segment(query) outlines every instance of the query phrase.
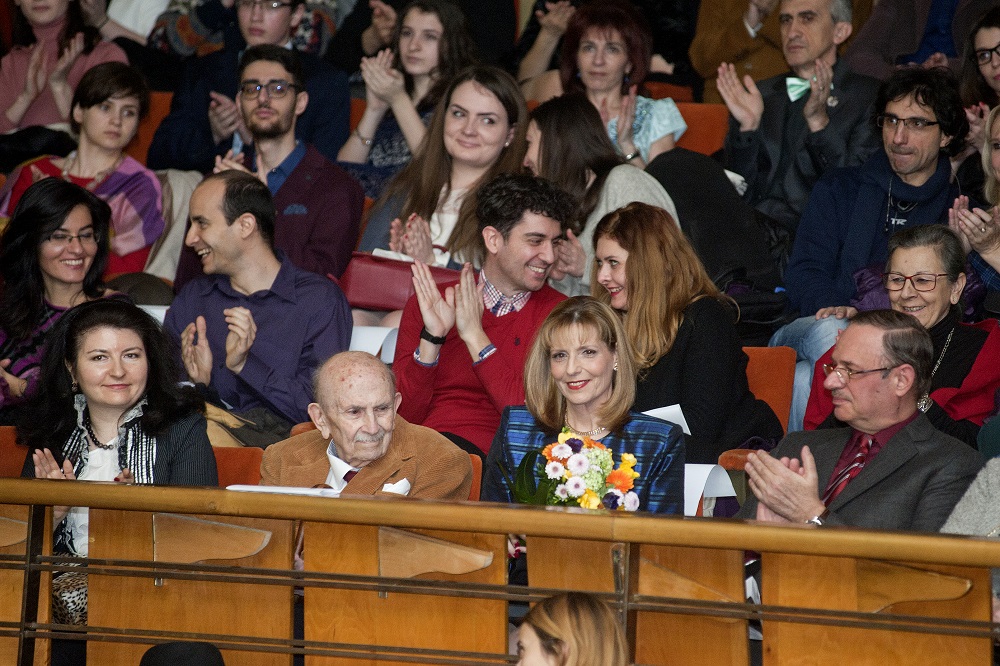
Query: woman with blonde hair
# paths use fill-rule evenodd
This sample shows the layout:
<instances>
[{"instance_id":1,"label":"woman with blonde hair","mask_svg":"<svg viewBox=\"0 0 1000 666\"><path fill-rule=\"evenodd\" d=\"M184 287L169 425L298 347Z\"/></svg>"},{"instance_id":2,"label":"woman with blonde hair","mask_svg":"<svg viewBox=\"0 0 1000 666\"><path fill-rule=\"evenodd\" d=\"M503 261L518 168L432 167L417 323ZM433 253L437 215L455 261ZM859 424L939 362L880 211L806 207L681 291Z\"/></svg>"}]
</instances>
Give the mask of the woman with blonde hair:
<instances>
[{"instance_id":1,"label":"woman with blonde hair","mask_svg":"<svg viewBox=\"0 0 1000 666\"><path fill-rule=\"evenodd\" d=\"M627 647L623 631L612 609L597 597L582 592L570 592L551 597L535 605L525 617L521 626L517 648L519 666L624 666L628 664Z\"/></svg>"},{"instance_id":2,"label":"woman with blonde hair","mask_svg":"<svg viewBox=\"0 0 1000 666\"><path fill-rule=\"evenodd\" d=\"M660 208L641 203L633 203L603 217L594 231L595 260L591 282L592 295L616 310L622 316L625 334L634 350L638 370L634 410L641 411L679 404L692 435L685 435L688 463L715 463L722 451L741 446L753 438L777 441L783 434L780 423L768 405L752 396L746 377L747 359L734 326L738 315L729 301L712 282L697 255L670 215Z\"/></svg>"},{"instance_id":3,"label":"woman with blonde hair","mask_svg":"<svg viewBox=\"0 0 1000 666\"><path fill-rule=\"evenodd\" d=\"M513 497L503 472L512 478L525 454L555 442L560 430L567 430L577 438L588 437L610 449L617 464L623 453L632 453L637 460L634 470L639 474L633 489L638 498L638 510L660 513L682 514L683 508L684 445L678 426L631 411L635 388L635 368L632 352L620 319L610 307L589 296L577 296L564 301L555 307L540 327L525 366L524 374L526 406L504 408L500 425L485 464L482 496L483 501L512 502Z\"/></svg>"}]
</instances>

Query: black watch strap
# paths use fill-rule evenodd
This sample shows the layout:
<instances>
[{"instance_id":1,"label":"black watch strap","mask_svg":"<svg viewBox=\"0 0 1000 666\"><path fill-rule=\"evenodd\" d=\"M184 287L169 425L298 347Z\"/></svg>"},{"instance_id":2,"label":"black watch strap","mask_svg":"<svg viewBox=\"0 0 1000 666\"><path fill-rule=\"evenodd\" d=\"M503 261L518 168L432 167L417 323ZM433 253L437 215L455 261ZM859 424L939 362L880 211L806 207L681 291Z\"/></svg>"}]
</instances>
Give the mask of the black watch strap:
<instances>
[{"instance_id":1,"label":"black watch strap","mask_svg":"<svg viewBox=\"0 0 1000 666\"><path fill-rule=\"evenodd\" d=\"M436 345L443 345L446 340L446 336L434 336L430 334L426 327L423 327L420 334L420 338L424 340L428 341Z\"/></svg>"}]
</instances>

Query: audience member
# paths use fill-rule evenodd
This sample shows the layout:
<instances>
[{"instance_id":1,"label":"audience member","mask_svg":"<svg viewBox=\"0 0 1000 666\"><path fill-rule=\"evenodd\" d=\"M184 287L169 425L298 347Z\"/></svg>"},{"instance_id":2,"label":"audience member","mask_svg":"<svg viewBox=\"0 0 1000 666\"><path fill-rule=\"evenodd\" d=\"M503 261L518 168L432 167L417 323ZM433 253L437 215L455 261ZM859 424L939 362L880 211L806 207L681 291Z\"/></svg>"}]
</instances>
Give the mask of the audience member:
<instances>
[{"instance_id":1,"label":"audience member","mask_svg":"<svg viewBox=\"0 0 1000 666\"><path fill-rule=\"evenodd\" d=\"M849 526L888 530L938 531L983 464L982 457L963 443L938 431L916 405L929 386L934 359L931 337L916 318L898 311L876 310L859 313L838 338L831 364L824 366L825 386L833 393L834 414L846 427L789 434L771 454L751 453L745 466L753 496L748 497L737 516L770 522Z\"/></svg>"},{"instance_id":2,"label":"audience member","mask_svg":"<svg viewBox=\"0 0 1000 666\"><path fill-rule=\"evenodd\" d=\"M206 276L190 282L178 293L166 315L164 327L180 350L181 358L191 381L208 387L236 412L256 411L262 421L270 417L276 441L286 437L292 424L306 420L308 403L312 402L311 373L326 358L349 347L352 329L349 308L341 291L332 281L300 269L273 247L275 211L268 188L254 176L237 170L208 176L193 192L190 204L191 225L185 242L198 253Z\"/></svg>"},{"instance_id":3,"label":"audience member","mask_svg":"<svg viewBox=\"0 0 1000 666\"><path fill-rule=\"evenodd\" d=\"M926 67L950 67L956 74L959 67L958 52L975 21L996 4L990 0L956 0L945 3L932 0L878 0L874 5L870 18L853 41L845 56L848 63L856 72L885 81L897 66L914 64Z\"/></svg>"},{"instance_id":4,"label":"audience member","mask_svg":"<svg viewBox=\"0 0 1000 666\"><path fill-rule=\"evenodd\" d=\"M390 46L401 10L408 0L358 0L338 30L327 51L326 58L337 67L348 72L358 71L362 58L374 56L381 50ZM487 64L498 64L513 48L517 30L517 7L507 0L454 0L466 17L473 42L482 61Z\"/></svg>"},{"instance_id":5,"label":"audience member","mask_svg":"<svg viewBox=\"0 0 1000 666\"><path fill-rule=\"evenodd\" d=\"M775 443L783 434L779 421L767 404L755 398L749 388L746 373L747 360L735 328L736 313L712 282L687 240L666 211L643 203L633 203L605 216L594 229L594 261L590 283L592 295L621 313L626 334L635 353L638 371L633 409L642 411L679 404L691 434L685 435L687 462L713 464L724 450L742 446L754 437Z\"/></svg>"},{"instance_id":6,"label":"audience member","mask_svg":"<svg viewBox=\"0 0 1000 666\"><path fill-rule=\"evenodd\" d=\"M651 35L634 6L625 0L587 3L574 13L569 22L563 41L560 69L544 74L532 87L531 97L543 102L566 92L583 92L599 112L611 139L626 161L641 168L661 153L671 149L688 127L674 103L670 98L655 100L637 95L638 86L645 80L649 71L651 52Z\"/></svg>"},{"instance_id":7,"label":"audience member","mask_svg":"<svg viewBox=\"0 0 1000 666\"><path fill-rule=\"evenodd\" d=\"M366 165L354 169L363 182L372 182L365 192L376 199L381 193L384 180L395 174L409 162L426 135L426 124L443 92L457 73L475 61L475 48L461 10L449 0L411 0L404 9L393 36L391 49L380 51L375 57L362 59L361 69L366 91L366 107L358 125L338 154L339 161Z\"/></svg>"},{"instance_id":8,"label":"audience member","mask_svg":"<svg viewBox=\"0 0 1000 666\"><path fill-rule=\"evenodd\" d=\"M40 378L45 389L35 396L17 432L30 451L21 476L31 478L167 485L218 485L216 463L207 434L203 400L191 389L179 388L168 341L158 322L134 304L116 300L99 300L75 306L54 327ZM87 558L89 550L89 508L54 505L52 513L53 553ZM86 573L64 572L53 577L53 619L60 623L87 624ZM55 655L61 652L57 642L53 646L53 662L62 663Z\"/></svg>"},{"instance_id":9,"label":"audience member","mask_svg":"<svg viewBox=\"0 0 1000 666\"><path fill-rule=\"evenodd\" d=\"M109 259L106 269L106 275L140 272L144 269L152 246L161 236L165 227L162 208L162 190L157 176L124 152L149 109L149 92L141 75L130 66L117 62L107 62L93 67L82 77L73 96L71 123L73 129L79 136L78 148L66 157L44 156L24 164L12 173L4 188L6 195L0 205L0 216L9 216L28 187L38 180L51 177L62 178L87 189L108 203L112 210Z\"/></svg>"},{"instance_id":10,"label":"audience member","mask_svg":"<svg viewBox=\"0 0 1000 666\"><path fill-rule=\"evenodd\" d=\"M519 666L549 666L556 664L563 666L625 666L629 663L627 642L616 614L606 603L588 593L570 592L550 597L534 605L525 617L519 631L517 653Z\"/></svg>"},{"instance_id":11,"label":"audience member","mask_svg":"<svg viewBox=\"0 0 1000 666\"><path fill-rule=\"evenodd\" d=\"M394 364L403 398L400 413L406 420L438 430L469 452L486 452L499 425L502 408L524 403L523 365L538 326L563 296L545 283L556 258L556 246L572 215L572 199L545 180L527 175L501 175L481 188L476 213L487 255L476 282L472 267L466 263L459 282L439 291L425 265L418 261L413 268L415 295L407 302L399 329Z\"/></svg>"},{"instance_id":12,"label":"audience member","mask_svg":"<svg viewBox=\"0 0 1000 666\"><path fill-rule=\"evenodd\" d=\"M86 71L99 63L111 61L127 62L125 54L114 44L103 42L96 31L85 26L81 8L81 0L67 0L63 2L42 3L14 2L13 48L0 62L0 134L7 134L19 129L35 128L4 139L0 146L3 155L0 165L5 173L26 159L52 153L64 155L72 149L72 139L64 132L39 127L69 123L73 91Z\"/></svg>"},{"instance_id":13,"label":"audience member","mask_svg":"<svg viewBox=\"0 0 1000 666\"><path fill-rule=\"evenodd\" d=\"M987 138L982 145L982 167L985 174L984 193L986 203L991 206L988 210L970 205L968 197L959 197L949 212L949 226L958 233L970 263L989 288L996 290L1000 289L1000 221L1000 207L1000 149L1000 123L996 122L1000 113L999 106L991 111L986 121L984 131Z\"/></svg>"},{"instance_id":14,"label":"audience member","mask_svg":"<svg viewBox=\"0 0 1000 666\"><path fill-rule=\"evenodd\" d=\"M539 329L524 369L525 406L505 408L485 464L482 500L512 503L514 496L506 478L514 476L524 456L554 443L562 430L580 439L587 437L607 447L618 463L625 452L634 455L636 460L634 471L639 474L633 489L638 496L638 510L669 514L683 514L685 448L680 426L629 410L635 395L636 367L631 348L619 317L610 307L588 296L579 296L562 302L554 308Z\"/></svg>"},{"instance_id":15,"label":"audience member","mask_svg":"<svg viewBox=\"0 0 1000 666\"><path fill-rule=\"evenodd\" d=\"M353 351L336 354L318 369L314 378L314 401L307 409L316 429L267 447L261 466L262 485L300 486L311 487L322 483L344 494L393 496L400 495L427 499L468 500L472 479L472 469L468 454L431 429L409 423L396 413L402 397L396 390L395 376L387 366L369 353Z\"/></svg>"},{"instance_id":16,"label":"audience member","mask_svg":"<svg viewBox=\"0 0 1000 666\"><path fill-rule=\"evenodd\" d=\"M395 178L372 213L362 238L360 249L390 248L427 264L447 265L452 259L481 265L485 254L476 220L477 188L498 174L519 172L524 153L524 137L527 125L527 112L524 100L512 77L495 67L475 66L461 71L452 81L439 101L429 128L424 148Z\"/></svg>"},{"instance_id":17,"label":"audience member","mask_svg":"<svg viewBox=\"0 0 1000 666\"><path fill-rule=\"evenodd\" d=\"M663 208L676 220L677 214L672 200L656 180L618 155L606 133L598 112L582 93L570 93L547 101L532 111L526 137L528 148L523 165L534 174L548 179L579 202L566 240L559 245L556 262L550 275L553 287L569 295L590 294L590 267L593 262L593 233L598 221L606 214L634 201L639 201Z\"/></svg>"},{"instance_id":18,"label":"audience member","mask_svg":"<svg viewBox=\"0 0 1000 666\"><path fill-rule=\"evenodd\" d=\"M658 80L681 86L691 87L694 97L700 97L702 79L692 68L688 54L688 50L695 33L699 1L687 2L680 0L631 0L649 25L652 37L650 71ZM512 69L516 68L518 81L522 83L551 69L560 69L559 54L562 38L580 0L535 0L531 14L517 41Z\"/></svg>"},{"instance_id":19,"label":"audience member","mask_svg":"<svg viewBox=\"0 0 1000 666\"><path fill-rule=\"evenodd\" d=\"M962 148L968 125L953 77L940 68L909 68L898 70L880 88L876 103L876 124L881 128L883 148L860 166L832 170L819 179L804 211L785 275L790 302L803 316L777 331L769 344L791 346L797 350L796 385L789 430L800 430L815 361L834 344L837 331L845 327L846 306L873 298L884 307L884 294L877 279L864 279L868 273L880 274L885 264L889 237L897 230L924 224L945 223L949 207L961 191L959 183L952 183L949 155Z\"/></svg>"},{"instance_id":20,"label":"audience member","mask_svg":"<svg viewBox=\"0 0 1000 666\"><path fill-rule=\"evenodd\" d=\"M265 44L287 47L293 30L299 25L305 10L301 0L265 4L259 0L238 0L237 17L242 40L229 40L222 51L191 60L185 65L181 81L173 98L170 114L165 118L155 133L147 159L150 168L191 169L206 172L211 171L216 156L224 156L230 149L235 154L243 152L252 139L242 120L236 99L239 83L239 58L244 47ZM296 138L314 146L331 161L336 159L337 152L348 136L350 113L349 91L346 76L309 53L300 53L307 93L311 102L296 123Z\"/></svg>"},{"instance_id":21,"label":"audience member","mask_svg":"<svg viewBox=\"0 0 1000 666\"><path fill-rule=\"evenodd\" d=\"M785 72L787 65L783 55L778 12L776 10L779 0L716 0L701 2L695 34L689 52L694 69L705 79L704 102L723 103L714 80L721 63L733 63L737 76L748 75L758 82ZM872 8L873 0L853 0L853 33L857 33L866 22Z\"/></svg>"},{"instance_id":22,"label":"audience member","mask_svg":"<svg viewBox=\"0 0 1000 666\"><path fill-rule=\"evenodd\" d=\"M342 169L329 161L314 147L296 139L295 128L310 101L302 80L302 68L294 51L271 45L259 45L247 49L241 58L239 74L240 90L238 97L242 121L253 141L255 162L245 153L216 158L216 172L229 169L252 170L271 192L276 210L274 245L297 267L324 276L340 277L347 265L357 241L364 204L364 195L359 184ZM194 250L188 246L182 253L175 285L178 289L201 273L201 264Z\"/></svg>"},{"instance_id":23,"label":"audience member","mask_svg":"<svg viewBox=\"0 0 1000 666\"><path fill-rule=\"evenodd\" d=\"M935 363L932 369L930 387L918 402L918 407L937 429L976 447L978 434L985 420L997 411L994 397L1000 387L1000 369L995 361L1000 357L1000 327L994 318L974 325L962 325L960 300L966 283L965 253L956 234L943 225L924 225L899 231L889 241L889 259L882 277L892 309L913 315L929 331L933 343ZM822 376L814 374L804 425L806 430L840 424L830 414L833 410L832 396L823 386ZM818 360L818 367L830 363L832 349Z\"/></svg>"},{"instance_id":24,"label":"audience member","mask_svg":"<svg viewBox=\"0 0 1000 666\"><path fill-rule=\"evenodd\" d=\"M15 425L20 407L38 390L40 369L49 331L68 309L80 303L104 297L108 292L101 279L108 259L110 209L106 203L84 189L60 179L47 179L28 187L0 240L0 396L0 425Z\"/></svg>"},{"instance_id":25,"label":"audience member","mask_svg":"<svg viewBox=\"0 0 1000 666\"><path fill-rule=\"evenodd\" d=\"M853 73L837 55L837 48L850 36L852 28L850 0L781 0L779 14L782 50L791 72L767 79L756 85L749 73L741 79L732 63L720 64L716 85L732 116L725 144L727 167L747 179L745 197L756 209L794 235L809 194L819 177L830 168L860 165L879 146L869 119L879 81Z\"/></svg>"}]
</instances>

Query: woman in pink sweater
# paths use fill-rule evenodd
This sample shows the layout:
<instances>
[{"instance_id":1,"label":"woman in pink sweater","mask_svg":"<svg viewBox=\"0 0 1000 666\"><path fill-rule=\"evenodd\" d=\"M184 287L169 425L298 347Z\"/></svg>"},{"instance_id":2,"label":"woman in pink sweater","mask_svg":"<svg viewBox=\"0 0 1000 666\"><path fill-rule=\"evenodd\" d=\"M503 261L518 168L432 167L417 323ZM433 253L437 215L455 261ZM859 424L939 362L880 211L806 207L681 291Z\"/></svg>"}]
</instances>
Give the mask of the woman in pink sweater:
<instances>
[{"instance_id":1,"label":"woman in pink sweater","mask_svg":"<svg viewBox=\"0 0 1000 666\"><path fill-rule=\"evenodd\" d=\"M98 31L85 25L78 0L46 0L45 2L27 1L16 3L13 31L13 48L0 62L0 134L28 127L68 123L74 89L86 71L95 65L109 61L128 62L125 54L119 47L109 42L102 42Z\"/></svg>"}]
</instances>

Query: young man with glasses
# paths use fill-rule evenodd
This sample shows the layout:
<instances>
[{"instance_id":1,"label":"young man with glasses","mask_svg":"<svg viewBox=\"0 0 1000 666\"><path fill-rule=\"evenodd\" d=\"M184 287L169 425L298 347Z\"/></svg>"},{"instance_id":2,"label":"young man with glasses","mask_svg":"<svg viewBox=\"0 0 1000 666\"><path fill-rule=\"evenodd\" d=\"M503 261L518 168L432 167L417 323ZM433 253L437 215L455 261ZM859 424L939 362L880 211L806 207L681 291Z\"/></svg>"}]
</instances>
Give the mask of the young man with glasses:
<instances>
[{"instance_id":1,"label":"young man with glasses","mask_svg":"<svg viewBox=\"0 0 1000 666\"><path fill-rule=\"evenodd\" d=\"M964 443L935 429L917 405L930 383L934 358L931 337L914 316L890 310L875 310L859 313L839 336L831 363L824 366L826 388L832 392L835 417L847 426L789 434L771 454L751 453L745 468L752 493L737 516L779 523L801 523L937 532L984 463L979 453Z\"/></svg>"},{"instance_id":2,"label":"young man with glasses","mask_svg":"<svg viewBox=\"0 0 1000 666\"><path fill-rule=\"evenodd\" d=\"M172 168L210 172L217 156L224 156L230 149L237 153L246 152L253 139L243 122L237 97L239 78L239 58L246 47L266 44L291 49L291 35L302 19L304 11L302 0L236 0L236 12L241 38L228 41L223 50L190 61L186 66L173 99L171 112L158 127L146 160L151 169ZM349 90L346 76L315 56L307 53L298 53L304 73L304 87L311 101L297 121L295 133L298 139L314 146L332 162L349 134L350 107Z\"/></svg>"},{"instance_id":3,"label":"young man with glasses","mask_svg":"<svg viewBox=\"0 0 1000 666\"><path fill-rule=\"evenodd\" d=\"M925 224L948 224L948 209L962 192L960 183L953 182L949 155L961 150L969 128L954 78L944 69L907 68L896 71L878 90L875 124L881 130L882 148L861 165L829 171L816 183L801 219L785 276L789 300L802 317L779 330L769 344L791 346L799 353L789 430L800 430L815 363L835 342L837 332L846 326L846 319L855 311L851 303L884 308L886 301L878 277L888 257L888 240L895 231ZM857 292L857 278L869 291Z\"/></svg>"},{"instance_id":4,"label":"young man with glasses","mask_svg":"<svg viewBox=\"0 0 1000 666\"><path fill-rule=\"evenodd\" d=\"M296 123L312 103L304 84L299 57L294 51L267 44L247 48L240 61L238 99L242 124L250 136L254 149L253 154L228 152L224 157L216 156L215 172L234 169L254 172L272 193L277 212L275 244L297 267L322 275L340 276L346 267L357 240L365 195L357 181L325 157L313 146L296 138ZM193 251L189 247L183 251L175 282L179 287L201 273L201 265Z\"/></svg>"}]
</instances>

